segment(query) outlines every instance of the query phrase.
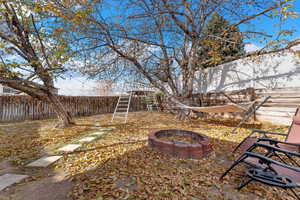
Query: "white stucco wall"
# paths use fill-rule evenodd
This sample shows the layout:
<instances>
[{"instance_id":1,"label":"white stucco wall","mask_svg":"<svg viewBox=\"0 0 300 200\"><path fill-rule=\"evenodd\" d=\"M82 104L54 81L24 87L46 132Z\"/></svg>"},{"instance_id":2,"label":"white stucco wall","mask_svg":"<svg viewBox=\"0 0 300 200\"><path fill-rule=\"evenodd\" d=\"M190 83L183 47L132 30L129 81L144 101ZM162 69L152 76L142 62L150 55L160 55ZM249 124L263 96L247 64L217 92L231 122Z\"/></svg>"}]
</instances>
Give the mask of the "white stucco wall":
<instances>
[{"instance_id":1,"label":"white stucco wall","mask_svg":"<svg viewBox=\"0 0 300 200\"><path fill-rule=\"evenodd\" d=\"M195 81L195 93L214 91L236 90L250 87L259 88L270 88L295 87L300 86L300 59L296 57L293 53L285 53L281 54L275 54L260 56L259 59L255 58L240 60L235 61L221 65L217 67L208 69L203 72L199 73Z\"/></svg>"},{"instance_id":2,"label":"white stucco wall","mask_svg":"<svg viewBox=\"0 0 300 200\"><path fill-rule=\"evenodd\" d=\"M239 60L224 64L217 67L208 69L198 73L195 81L194 90L195 93L203 93L215 91L227 91L244 89L249 87L258 88L274 89L277 88L286 88L290 87L295 88L300 87L300 58L297 58L291 51L279 54L271 54L258 57ZM292 92L289 90L281 89L280 91L274 90L275 92L270 101L274 103L271 105L261 107L257 113L258 120L271 122L276 124L289 125L292 120L291 116L293 115L300 100L299 94L295 95L296 92ZM277 96L276 98L276 91L280 93L286 93L283 97ZM287 96L290 98L283 98ZM273 102L280 102L277 104ZM299 46L297 49L300 50Z\"/></svg>"}]
</instances>

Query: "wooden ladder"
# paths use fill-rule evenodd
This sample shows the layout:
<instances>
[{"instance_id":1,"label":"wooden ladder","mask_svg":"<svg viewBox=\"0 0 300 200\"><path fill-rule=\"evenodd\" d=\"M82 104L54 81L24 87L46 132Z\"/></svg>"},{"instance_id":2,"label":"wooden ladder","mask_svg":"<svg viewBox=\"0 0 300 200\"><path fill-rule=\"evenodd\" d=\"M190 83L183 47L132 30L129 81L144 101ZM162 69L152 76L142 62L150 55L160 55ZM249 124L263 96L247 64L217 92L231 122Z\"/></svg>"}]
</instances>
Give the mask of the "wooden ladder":
<instances>
[{"instance_id":1,"label":"wooden ladder","mask_svg":"<svg viewBox=\"0 0 300 200\"><path fill-rule=\"evenodd\" d=\"M125 124L127 122L128 114L130 106L130 104L132 96L132 92L131 91L129 95L120 95L115 109L113 115L111 122L113 122L114 119L124 119Z\"/></svg>"}]
</instances>

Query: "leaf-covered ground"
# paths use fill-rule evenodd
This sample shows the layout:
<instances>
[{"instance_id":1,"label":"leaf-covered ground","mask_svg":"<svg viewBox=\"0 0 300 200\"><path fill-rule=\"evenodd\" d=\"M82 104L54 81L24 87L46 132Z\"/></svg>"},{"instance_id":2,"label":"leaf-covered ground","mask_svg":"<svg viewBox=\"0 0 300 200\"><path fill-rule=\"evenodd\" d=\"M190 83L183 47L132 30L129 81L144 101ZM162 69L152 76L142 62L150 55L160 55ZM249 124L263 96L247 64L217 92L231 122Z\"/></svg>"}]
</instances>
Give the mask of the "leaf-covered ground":
<instances>
[{"instance_id":1,"label":"leaf-covered ground","mask_svg":"<svg viewBox=\"0 0 300 200\"><path fill-rule=\"evenodd\" d=\"M24 163L46 150L50 151L64 143L68 143L83 134L96 129L95 124L107 127L115 127L114 131L108 131L93 142L84 145L76 152L64 154L64 158L55 164L55 168L64 170L74 184L69 196L77 200L88 200L147 199L163 200L232 199L293 199L292 196L286 195L286 191L256 183L252 183L241 191L234 190L241 180L242 168L234 171L222 181L218 181L220 176L237 156L231 153L234 148L249 132L251 128L261 128L274 131L286 132L287 127L261 125L257 123L248 124L236 134L225 135L238 123L235 121L210 119L187 122L176 120L172 114L153 112L136 112L129 114L129 120L128 124L118 123L110 123L111 114L83 118L75 120L82 125L60 130L50 129L54 121L37 121L12 124L1 124L0 129L1 142L0 147L0 160L16 158L19 164ZM170 128L193 130L205 134L211 138L215 155L201 160L179 159L163 155L154 151L147 146L147 135L154 130ZM7 148L8 152L2 153Z\"/></svg>"},{"instance_id":2,"label":"leaf-covered ground","mask_svg":"<svg viewBox=\"0 0 300 200\"><path fill-rule=\"evenodd\" d=\"M20 165L24 164L30 160L38 157L42 154L44 154L64 144L69 142L73 139L79 136L85 132L94 128L96 128L92 126L93 122L89 121L88 123L85 119L77 119L79 125L77 126L70 127L66 129L57 129L53 128L56 122L52 120L29 121L16 123L0 123L0 162L5 159L8 159L14 162L15 164Z\"/></svg>"},{"instance_id":3,"label":"leaf-covered ground","mask_svg":"<svg viewBox=\"0 0 300 200\"><path fill-rule=\"evenodd\" d=\"M60 162L57 167L63 168L71 174L75 186L71 195L75 199L146 199L173 199L171 200L211 199L288 199L293 197L284 195L286 191L258 184L251 184L240 192L236 191L234 188L241 180L237 173L240 170L235 170L221 182L218 178L230 164L234 157L231 153L233 149L241 139L248 134L250 128L260 128L261 124L257 123L249 124L244 128L240 129L237 134L224 136L224 133L228 133L236 123L230 120L213 120L186 122L175 120L173 115L169 114L152 112L138 112L129 114L129 124L125 124L109 123L110 115L104 116L98 120L102 124L116 126L115 130L108 133L100 138L96 141L85 146L80 152L66 155L64 160ZM150 131L160 129L166 129L173 128L193 130L205 134L211 138L216 155L207 159L199 160L188 160L173 158L154 151L148 147L145 140ZM267 126L262 128L275 131L286 131L286 127L281 127Z\"/></svg>"}]
</instances>

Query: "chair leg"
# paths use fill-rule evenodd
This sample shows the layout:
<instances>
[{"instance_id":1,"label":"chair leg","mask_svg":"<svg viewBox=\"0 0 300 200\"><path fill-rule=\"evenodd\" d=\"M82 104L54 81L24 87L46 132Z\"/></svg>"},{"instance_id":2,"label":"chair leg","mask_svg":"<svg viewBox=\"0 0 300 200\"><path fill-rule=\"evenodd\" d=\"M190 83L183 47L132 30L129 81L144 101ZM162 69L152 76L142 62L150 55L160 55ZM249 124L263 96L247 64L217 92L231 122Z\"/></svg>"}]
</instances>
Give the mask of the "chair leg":
<instances>
[{"instance_id":1,"label":"chair leg","mask_svg":"<svg viewBox=\"0 0 300 200\"><path fill-rule=\"evenodd\" d=\"M290 190L298 200L300 200L300 196L291 188L289 188Z\"/></svg>"},{"instance_id":2,"label":"chair leg","mask_svg":"<svg viewBox=\"0 0 300 200\"><path fill-rule=\"evenodd\" d=\"M243 156L245 155L242 156L236 161L232 164L230 168L223 173L219 180L222 180L227 174L228 172L229 174L229 170L230 171L238 164L244 160L247 156Z\"/></svg>"},{"instance_id":3,"label":"chair leg","mask_svg":"<svg viewBox=\"0 0 300 200\"><path fill-rule=\"evenodd\" d=\"M232 153L235 153L239 148L248 138L247 136L246 138L239 143L233 151Z\"/></svg>"},{"instance_id":4,"label":"chair leg","mask_svg":"<svg viewBox=\"0 0 300 200\"><path fill-rule=\"evenodd\" d=\"M240 190L254 180L251 178L246 181L240 184L241 185L236 188L236 189L240 191Z\"/></svg>"},{"instance_id":5,"label":"chair leg","mask_svg":"<svg viewBox=\"0 0 300 200\"><path fill-rule=\"evenodd\" d=\"M294 161L296 160L292 158L289 154L284 154L298 167L300 167L297 161Z\"/></svg>"}]
</instances>

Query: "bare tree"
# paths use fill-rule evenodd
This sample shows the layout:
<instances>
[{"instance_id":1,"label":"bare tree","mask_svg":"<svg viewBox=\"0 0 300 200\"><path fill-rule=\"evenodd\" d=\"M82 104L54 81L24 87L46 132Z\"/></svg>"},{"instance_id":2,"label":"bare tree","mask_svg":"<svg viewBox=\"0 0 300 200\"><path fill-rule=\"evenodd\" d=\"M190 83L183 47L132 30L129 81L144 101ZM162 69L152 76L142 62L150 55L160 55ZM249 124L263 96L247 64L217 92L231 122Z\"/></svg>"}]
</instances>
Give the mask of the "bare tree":
<instances>
[{"instance_id":1,"label":"bare tree","mask_svg":"<svg viewBox=\"0 0 300 200\"><path fill-rule=\"evenodd\" d=\"M56 113L60 121L58 126L61 127L67 126L74 123L69 113L67 112L57 96L57 90L54 86L54 78L64 72L64 68L62 66L63 58L62 52L64 48L62 44L59 44L59 49L55 45L55 41L48 40L48 44L45 44L46 35L39 30L33 17L26 5L19 1L1 1L0 6L0 19L1 23L0 30L0 41L2 53L0 56L0 83L23 92L35 98L48 102Z\"/></svg>"},{"instance_id":2,"label":"bare tree","mask_svg":"<svg viewBox=\"0 0 300 200\"><path fill-rule=\"evenodd\" d=\"M274 22L278 20L282 24L284 18L297 15L292 9L292 1L286 0L282 1L252 0L247 1L241 0L143 0L128 0L119 2L119 6L112 8L106 5L104 0L101 4L90 2L89 6L83 6L80 10L75 10L62 3L54 2L55 8L61 10L61 15L76 34L71 35L78 42L79 52L94 61L94 65L84 69L96 75L112 67L127 66L137 72L152 85L166 94L172 102L190 103L190 97L192 96L196 72L203 70L203 66L212 61L200 56L199 51L211 37L235 44L235 40L228 41L227 35L240 26L244 26L243 31L236 35L244 39L255 38L262 38L273 42L273 46L269 45L262 50L241 56L225 56L221 57L213 56L213 58L231 61L235 59L286 50L300 43L299 39L291 42L281 38L289 31L279 30L278 36L270 36L266 30L257 31L255 26L250 23L258 18L273 18ZM232 24L222 34L212 35L205 30L205 26L212 15L217 12ZM91 14L83 16L79 19L75 17L83 13L87 8Z\"/></svg>"}]
</instances>

